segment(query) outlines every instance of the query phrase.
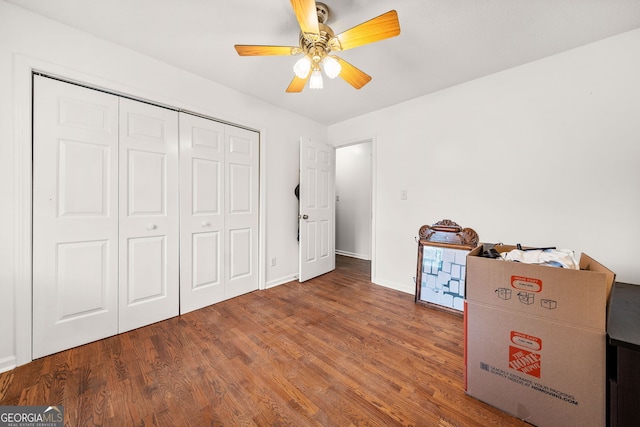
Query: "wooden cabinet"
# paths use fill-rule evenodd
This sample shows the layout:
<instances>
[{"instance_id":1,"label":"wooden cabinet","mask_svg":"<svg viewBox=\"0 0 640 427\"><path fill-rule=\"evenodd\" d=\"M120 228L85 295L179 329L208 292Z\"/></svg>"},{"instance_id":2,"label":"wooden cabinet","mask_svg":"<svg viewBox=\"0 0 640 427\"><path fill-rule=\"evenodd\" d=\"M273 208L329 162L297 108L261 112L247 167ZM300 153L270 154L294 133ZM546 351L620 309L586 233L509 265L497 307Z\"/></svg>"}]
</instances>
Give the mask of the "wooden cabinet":
<instances>
[{"instance_id":1,"label":"wooden cabinet","mask_svg":"<svg viewBox=\"0 0 640 427\"><path fill-rule=\"evenodd\" d=\"M608 419L609 425L613 427L618 426L623 427L640 425L640 286L615 282L611 297L607 330L607 362L609 414Z\"/></svg>"},{"instance_id":2,"label":"wooden cabinet","mask_svg":"<svg viewBox=\"0 0 640 427\"><path fill-rule=\"evenodd\" d=\"M472 228L463 228L453 221L448 219L444 219L432 225L423 225L419 231L415 302L422 305L429 306L462 315L464 311L466 264L466 255L479 244L479 236Z\"/></svg>"}]
</instances>

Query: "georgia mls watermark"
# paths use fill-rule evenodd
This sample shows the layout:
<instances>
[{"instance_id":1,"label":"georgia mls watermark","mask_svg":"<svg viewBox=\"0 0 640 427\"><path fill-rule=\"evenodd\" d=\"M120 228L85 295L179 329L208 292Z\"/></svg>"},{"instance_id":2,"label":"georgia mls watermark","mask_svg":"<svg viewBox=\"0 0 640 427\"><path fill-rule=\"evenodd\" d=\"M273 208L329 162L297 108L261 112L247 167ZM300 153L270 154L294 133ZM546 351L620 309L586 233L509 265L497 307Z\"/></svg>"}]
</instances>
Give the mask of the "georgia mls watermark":
<instances>
[{"instance_id":1,"label":"georgia mls watermark","mask_svg":"<svg viewBox=\"0 0 640 427\"><path fill-rule=\"evenodd\" d=\"M0 406L0 427L64 427L64 406Z\"/></svg>"}]
</instances>

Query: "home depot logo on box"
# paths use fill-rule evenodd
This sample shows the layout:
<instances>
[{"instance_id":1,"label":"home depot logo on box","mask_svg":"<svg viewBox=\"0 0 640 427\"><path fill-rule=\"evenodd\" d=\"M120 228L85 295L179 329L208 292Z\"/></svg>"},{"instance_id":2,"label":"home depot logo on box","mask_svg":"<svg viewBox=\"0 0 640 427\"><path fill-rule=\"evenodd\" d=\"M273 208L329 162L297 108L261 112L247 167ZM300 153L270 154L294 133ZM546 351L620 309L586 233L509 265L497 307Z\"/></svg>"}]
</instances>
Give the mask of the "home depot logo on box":
<instances>
[{"instance_id":1,"label":"home depot logo on box","mask_svg":"<svg viewBox=\"0 0 640 427\"><path fill-rule=\"evenodd\" d=\"M542 340L539 338L511 330L511 335L510 340L513 345L509 345L509 360L508 364L510 368L538 378L541 376L541 358Z\"/></svg>"},{"instance_id":2,"label":"home depot logo on box","mask_svg":"<svg viewBox=\"0 0 640 427\"><path fill-rule=\"evenodd\" d=\"M542 281L538 279L525 277L521 276L511 276L511 286L517 289L530 292L542 292Z\"/></svg>"}]
</instances>

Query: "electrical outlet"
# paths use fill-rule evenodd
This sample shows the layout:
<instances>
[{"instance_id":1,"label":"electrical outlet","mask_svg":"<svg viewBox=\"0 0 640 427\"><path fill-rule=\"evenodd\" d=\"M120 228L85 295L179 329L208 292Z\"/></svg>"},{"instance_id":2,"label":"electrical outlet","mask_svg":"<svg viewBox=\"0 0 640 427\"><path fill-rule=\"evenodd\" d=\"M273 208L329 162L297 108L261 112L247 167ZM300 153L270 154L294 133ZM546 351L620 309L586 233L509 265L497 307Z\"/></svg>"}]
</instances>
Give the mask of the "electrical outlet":
<instances>
[{"instance_id":1,"label":"electrical outlet","mask_svg":"<svg viewBox=\"0 0 640 427\"><path fill-rule=\"evenodd\" d=\"M276 266L276 257L272 257L270 261L271 265L272 266Z\"/></svg>"},{"instance_id":2,"label":"electrical outlet","mask_svg":"<svg viewBox=\"0 0 640 427\"><path fill-rule=\"evenodd\" d=\"M401 190L400 195L400 199L403 200L407 200L407 190Z\"/></svg>"}]
</instances>

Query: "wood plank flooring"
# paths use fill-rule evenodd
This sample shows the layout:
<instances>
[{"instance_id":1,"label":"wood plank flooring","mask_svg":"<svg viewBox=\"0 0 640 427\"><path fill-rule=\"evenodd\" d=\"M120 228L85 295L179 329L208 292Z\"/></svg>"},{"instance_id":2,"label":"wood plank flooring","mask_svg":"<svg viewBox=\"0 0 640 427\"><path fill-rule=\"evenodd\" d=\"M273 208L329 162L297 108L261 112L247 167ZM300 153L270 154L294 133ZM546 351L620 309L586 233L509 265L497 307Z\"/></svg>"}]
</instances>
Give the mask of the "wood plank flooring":
<instances>
[{"instance_id":1,"label":"wood plank flooring","mask_svg":"<svg viewBox=\"0 0 640 427\"><path fill-rule=\"evenodd\" d=\"M372 284L369 279L369 262L338 256L335 271L305 283L292 282L264 291L258 291L178 317L40 359L0 375L0 405L64 405L67 426L345 426L356 425L379 426L405 425L426 426L523 426L527 424L466 395L463 388L463 322L462 317L414 304L413 296Z\"/></svg>"}]
</instances>

